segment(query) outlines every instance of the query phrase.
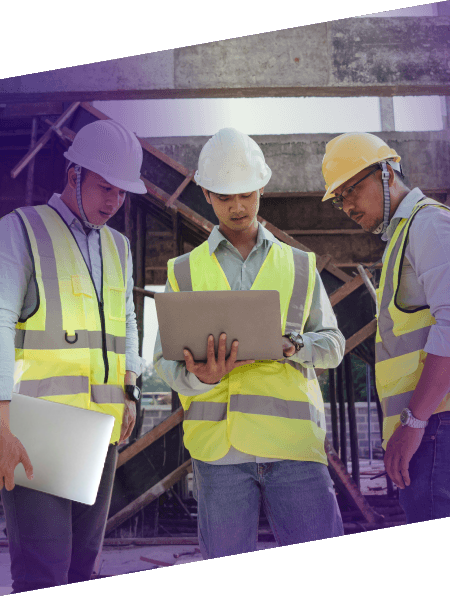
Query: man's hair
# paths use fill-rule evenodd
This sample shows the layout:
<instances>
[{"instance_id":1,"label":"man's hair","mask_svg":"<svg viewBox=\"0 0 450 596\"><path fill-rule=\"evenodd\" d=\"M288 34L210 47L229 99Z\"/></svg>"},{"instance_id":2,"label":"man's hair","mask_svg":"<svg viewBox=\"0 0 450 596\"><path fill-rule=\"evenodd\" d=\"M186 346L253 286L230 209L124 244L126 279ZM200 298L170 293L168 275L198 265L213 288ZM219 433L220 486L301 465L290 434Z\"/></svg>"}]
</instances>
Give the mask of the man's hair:
<instances>
[{"instance_id":1,"label":"man's hair","mask_svg":"<svg viewBox=\"0 0 450 596\"><path fill-rule=\"evenodd\" d=\"M69 171L70 169L75 167L76 164L72 162L70 162L67 167L66 172L66 185L68 182L68 177ZM83 183L86 176L88 170L85 168L81 167L81 184Z\"/></svg>"}]
</instances>

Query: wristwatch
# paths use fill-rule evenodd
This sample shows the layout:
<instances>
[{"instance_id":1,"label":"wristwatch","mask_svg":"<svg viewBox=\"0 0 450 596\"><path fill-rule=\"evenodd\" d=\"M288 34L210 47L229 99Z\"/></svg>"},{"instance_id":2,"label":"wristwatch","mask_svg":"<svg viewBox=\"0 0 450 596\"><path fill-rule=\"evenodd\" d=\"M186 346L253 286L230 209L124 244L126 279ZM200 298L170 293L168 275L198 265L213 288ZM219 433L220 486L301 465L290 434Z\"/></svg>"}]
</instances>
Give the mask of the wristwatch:
<instances>
[{"instance_id":1,"label":"wristwatch","mask_svg":"<svg viewBox=\"0 0 450 596\"><path fill-rule=\"evenodd\" d=\"M426 427L429 421L423 421L418 419L414 417L410 409L406 407L402 411L400 415L400 419L402 426L406 426L417 429Z\"/></svg>"},{"instance_id":2,"label":"wristwatch","mask_svg":"<svg viewBox=\"0 0 450 596\"><path fill-rule=\"evenodd\" d=\"M298 352L304 345L302 335L296 332L292 332L294 333L290 333L283 336L290 340L290 341L295 347L296 352Z\"/></svg>"},{"instance_id":3,"label":"wristwatch","mask_svg":"<svg viewBox=\"0 0 450 596\"><path fill-rule=\"evenodd\" d=\"M126 392L128 398L133 401L135 402L139 402L141 394L141 392L138 386L134 385L125 385L125 394Z\"/></svg>"}]
</instances>

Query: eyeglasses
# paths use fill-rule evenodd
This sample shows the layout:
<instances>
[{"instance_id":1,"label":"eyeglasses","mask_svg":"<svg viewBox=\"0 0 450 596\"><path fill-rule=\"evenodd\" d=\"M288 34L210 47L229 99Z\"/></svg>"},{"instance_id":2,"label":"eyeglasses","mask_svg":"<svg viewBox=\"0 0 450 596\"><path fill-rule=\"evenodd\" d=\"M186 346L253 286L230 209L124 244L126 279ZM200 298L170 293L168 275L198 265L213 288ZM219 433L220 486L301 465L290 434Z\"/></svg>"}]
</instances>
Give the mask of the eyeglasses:
<instances>
[{"instance_id":1,"label":"eyeglasses","mask_svg":"<svg viewBox=\"0 0 450 596\"><path fill-rule=\"evenodd\" d=\"M357 185L377 171L378 171L379 167L377 167L359 180L354 184L343 191L342 194L336 194L335 192L335 196L332 200L333 207L339 210L343 210L343 203L346 198L351 194Z\"/></svg>"}]
</instances>

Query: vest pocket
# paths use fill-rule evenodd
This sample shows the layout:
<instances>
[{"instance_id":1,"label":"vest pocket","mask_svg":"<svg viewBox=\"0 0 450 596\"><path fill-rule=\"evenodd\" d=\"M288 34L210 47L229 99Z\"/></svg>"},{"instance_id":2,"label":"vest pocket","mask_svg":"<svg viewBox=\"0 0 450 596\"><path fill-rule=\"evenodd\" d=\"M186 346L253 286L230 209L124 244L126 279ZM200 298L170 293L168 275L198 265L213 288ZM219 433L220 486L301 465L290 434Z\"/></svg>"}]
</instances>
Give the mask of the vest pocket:
<instances>
[{"instance_id":1,"label":"vest pocket","mask_svg":"<svg viewBox=\"0 0 450 596\"><path fill-rule=\"evenodd\" d=\"M72 288L73 294L77 296L84 295L88 297L92 297L92 285L90 279L84 276L80 275L71 275L72 284Z\"/></svg>"},{"instance_id":2,"label":"vest pocket","mask_svg":"<svg viewBox=\"0 0 450 596\"><path fill-rule=\"evenodd\" d=\"M125 288L119 288L109 287L109 318L112 320L123 322L126 320L125 313Z\"/></svg>"}]
</instances>

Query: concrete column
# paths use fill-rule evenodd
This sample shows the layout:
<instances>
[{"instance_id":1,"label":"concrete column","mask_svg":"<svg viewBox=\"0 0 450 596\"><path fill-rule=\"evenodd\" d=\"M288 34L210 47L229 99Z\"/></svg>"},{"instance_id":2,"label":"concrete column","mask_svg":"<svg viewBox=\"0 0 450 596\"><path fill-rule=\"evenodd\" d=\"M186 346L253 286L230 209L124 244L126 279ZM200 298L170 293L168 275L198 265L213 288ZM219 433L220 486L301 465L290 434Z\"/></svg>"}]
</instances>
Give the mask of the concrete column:
<instances>
[{"instance_id":1,"label":"concrete column","mask_svg":"<svg viewBox=\"0 0 450 596\"><path fill-rule=\"evenodd\" d=\"M393 97L379 97L380 105L381 127L381 131L395 131L394 107L393 102Z\"/></svg>"},{"instance_id":2,"label":"concrete column","mask_svg":"<svg viewBox=\"0 0 450 596\"><path fill-rule=\"evenodd\" d=\"M450 96L443 96L445 97L441 97L441 109L443 125L443 129L446 130L450 130Z\"/></svg>"}]
</instances>

